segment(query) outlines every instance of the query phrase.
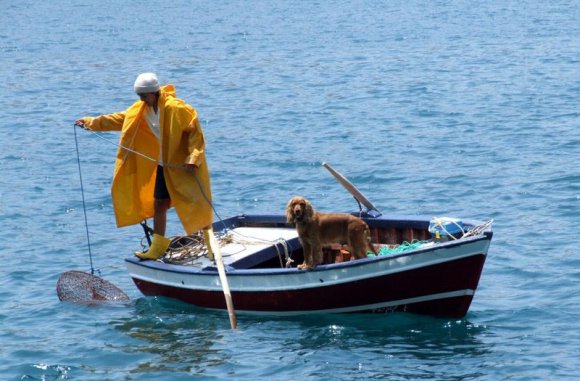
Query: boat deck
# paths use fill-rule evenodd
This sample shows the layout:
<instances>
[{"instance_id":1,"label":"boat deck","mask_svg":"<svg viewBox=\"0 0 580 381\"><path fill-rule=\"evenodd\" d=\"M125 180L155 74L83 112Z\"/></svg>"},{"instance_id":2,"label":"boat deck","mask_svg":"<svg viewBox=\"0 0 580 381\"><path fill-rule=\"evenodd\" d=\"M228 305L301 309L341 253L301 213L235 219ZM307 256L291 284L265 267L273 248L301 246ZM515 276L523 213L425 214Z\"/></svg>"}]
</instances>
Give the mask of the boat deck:
<instances>
[{"instance_id":1,"label":"boat deck","mask_svg":"<svg viewBox=\"0 0 580 381\"><path fill-rule=\"evenodd\" d=\"M278 227L236 227L229 230L226 238L220 240L220 247L224 265L235 268L248 268L260 263L268 261L278 257L282 264L291 253L294 250L299 247L298 235L296 229L292 228ZM206 255L201 255L193 256L186 261L180 260L178 264L199 268L216 266ZM166 262L174 263L171 259L166 259Z\"/></svg>"}]
</instances>

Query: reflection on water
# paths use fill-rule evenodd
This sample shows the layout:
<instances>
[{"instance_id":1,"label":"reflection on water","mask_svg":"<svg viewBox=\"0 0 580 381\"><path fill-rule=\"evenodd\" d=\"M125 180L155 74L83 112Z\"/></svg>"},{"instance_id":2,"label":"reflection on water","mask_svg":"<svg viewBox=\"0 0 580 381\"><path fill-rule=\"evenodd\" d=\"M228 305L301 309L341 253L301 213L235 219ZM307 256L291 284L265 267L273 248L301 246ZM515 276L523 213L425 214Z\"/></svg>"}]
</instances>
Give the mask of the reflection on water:
<instances>
[{"instance_id":1,"label":"reflection on water","mask_svg":"<svg viewBox=\"0 0 580 381\"><path fill-rule=\"evenodd\" d=\"M41 363L39 364L32 364L27 366L23 366L22 376L20 379L21 381L42 380L64 380L69 378L69 375L72 369L70 366L62 365L52 365Z\"/></svg>"},{"instance_id":2,"label":"reflection on water","mask_svg":"<svg viewBox=\"0 0 580 381\"><path fill-rule=\"evenodd\" d=\"M192 306L164 298L140 298L135 301L133 314L121 320L112 322L116 329L139 341L140 344L126 346L123 350L127 352L144 352L155 356L146 356L149 360L138 365L134 372L167 371L174 371L199 374L208 366L218 366L228 361L218 343L223 339L223 333L224 325L220 316L206 313Z\"/></svg>"},{"instance_id":3,"label":"reflection on water","mask_svg":"<svg viewBox=\"0 0 580 381\"><path fill-rule=\"evenodd\" d=\"M346 350L351 350L362 347L362 345L389 352L396 351L399 355L403 354L421 359L434 359L457 352L472 356L482 355L490 350L477 337L485 333L486 328L475 325L464 319L458 320L448 320L403 313L394 313L385 315L356 314L348 315L323 315L319 317L305 317L293 322L300 325L305 334L296 340L296 344L306 348L315 349L326 348L330 346Z\"/></svg>"},{"instance_id":4,"label":"reflection on water","mask_svg":"<svg viewBox=\"0 0 580 381\"><path fill-rule=\"evenodd\" d=\"M481 359L493 349L480 338L486 334L487 327L474 324L467 319L448 320L403 313L381 315L363 314L322 315L290 318L238 315L239 331L230 330L226 313L208 311L165 298L139 298L134 304L134 312L125 318L112 323L116 329L137 341L121 349L125 352L148 353L147 360L136 364L132 372L167 372L204 375L222 372L224 367L237 375L247 372L254 372L262 367L260 374L275 373L280 377L291 374L299 367L311 377L322 377L326 372L340 369L355 378L365 374L381 374L381 368L389 369L390 377L426 378L436 376L442 362L460 357L463 363L454 365L453 374L460 378L482 376ZM399 370L395 364L403 362L416 362L422 364L420 368L405 367Z\"/></svg>"},{"instance_id":5,"label":"reflection on water","mask_svg":"<svg viewBox=\"0 0 580 381\"><path fill-rule=\"evenodd\" d=\"M4 86L0 86L0 167L0 221L7 237L0 241L0 379L144 380L177 380L200 374L206 377L255 380L484 379L577 379L580 305L577 239L580 199L578 159L580 155L578 58L579 2L568 1L407 2L403 1L330 2L326 1L207 1L139 2L139 13L130 1L52 1L3 1L0 40ZM72 121L79 117L122 110L136 101L131 86L137 72L155 70L164 81L176 83L178 96L197 107L206 136L217 213L224 215L282 211L289 197L299 194L311 197L321 211L356 211L354 200L319 166L325 160L347 175L386 214L445 215L479 219L494 218L496 234L469 319L447 321L400 314L377 316L348 315L281 319L240 317L239 332L230 331L227 314L213 313L158 299L145 297L120 308L71 306L57 301L54 288L58 273L88 267ZM134 250L140 226L117 229L109 193L116 147L84 133L79 138L95 262L114 284L130 283L120 255ZM174 233L182 229L175 218L168 226ZM107 136L116 142L117 132Z\"/></svg>"},{"instance_id":6,"label":"reflection on water","mask_svg":"<svg viewBox=\"0 0 580 381\"><path fill-rule=\"evenodd\" d=\"M305 353L314 352L316 357L327 362L327 370L346 367L341 362L347 357L353 361L343 370L344 374L355 378L367 374L388 374L390 379L437 379L450 376L457 379L476 378L484 374L482 364L485 354L492 352L492 348L479 338L487 332L485 327L478 326L465 319L453 321L402 313L396 313L387 315L351 315L312 317L304 318L299 321L301 336L286 340L286 347L294 351ZM445 369L443 376L441 364L458 357L463 359L460 364L454 364L453 369Z\"/></svg>"}]
</instances>

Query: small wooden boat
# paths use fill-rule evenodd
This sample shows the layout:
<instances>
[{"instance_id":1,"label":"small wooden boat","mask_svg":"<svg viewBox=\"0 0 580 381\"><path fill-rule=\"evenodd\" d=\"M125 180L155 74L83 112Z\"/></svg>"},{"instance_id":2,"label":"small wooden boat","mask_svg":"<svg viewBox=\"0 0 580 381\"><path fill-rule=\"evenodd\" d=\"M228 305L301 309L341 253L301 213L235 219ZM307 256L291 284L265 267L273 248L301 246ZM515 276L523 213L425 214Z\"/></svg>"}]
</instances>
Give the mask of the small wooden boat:
<instances>
[{"instance_id":1,"label":"small wooden boat","mask_svg":"<svg viewBox=\"0 0 580 381\"><path fill-rule=\"evenodd\" d=\"M432 217L383 216L365 199L355 195L368 209L353 214L362 218L370 227L373 243L380 254L363 259L353 260L344 246L337 244L325 249L325 257L334 258L336 262L318 265L314 270L304 271L295 267L303 261L303 251L295 228L289 225L283 215L239 215L215 223L213 229L221 239L220 245L234 308L237 313L287 315L327 313L376 312L402 311L448 317L462 317L467 313L478 285L492 237L491 223L461 220L461 231L449 233L448 229L434 231ZM138 289L145 295L174 298L203 308L225 310L226 305L217 267L204 253L176 261L144 261L134 257L126 259L127 268ZM181 244L178 238L171 247Z\"/></svg>"}]
</instances>

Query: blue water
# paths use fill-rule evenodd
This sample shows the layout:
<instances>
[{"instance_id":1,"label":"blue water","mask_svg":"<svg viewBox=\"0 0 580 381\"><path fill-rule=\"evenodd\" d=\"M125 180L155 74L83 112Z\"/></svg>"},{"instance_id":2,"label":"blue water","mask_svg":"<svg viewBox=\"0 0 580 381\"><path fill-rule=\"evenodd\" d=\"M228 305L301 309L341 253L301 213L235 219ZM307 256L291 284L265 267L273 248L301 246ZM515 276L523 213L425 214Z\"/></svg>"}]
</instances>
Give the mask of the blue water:
<instances>
[{"instance_id":1,"label":"blue water","mask_svg":"<svg viewBox=\"0 0 580 381\"><path fill-rule=\"evenodd\" d=\"M389 1L205 1L137 2L56 0L48 2L4 0L1 5L0 42L0 200L0 380L178 380L182 379L249 380L571 380L580 378L580 259L578 246L580 210L580 3L573 1ZM136 100L131 87L137 73L155 70L163 82L174 82L179 95L197 108L205 131L216 209L222 218L244 212L281 212L290 196L305 195L322 211L352 211L358 206L320 165L325 160L350 178L383 213L494 219L494 237L480 285L466 318L451 320L400 314L271 318L239 317L239 331L230 331L227 314L208 312L171 300L142 297L128 277L122 259L140 247L141 227L115 228L109 192L116 146L81 130L78 135L93 261L101 276L125 290L133 300L129 305L94 308L59 302L54 291L58 275L68 270L90 271L72 122L79 117L123 110ZM171 215L168 234L181 234L179 222ZM101 136L115 143L118 135L106 132Z\"/></svg>"}]
</instances>

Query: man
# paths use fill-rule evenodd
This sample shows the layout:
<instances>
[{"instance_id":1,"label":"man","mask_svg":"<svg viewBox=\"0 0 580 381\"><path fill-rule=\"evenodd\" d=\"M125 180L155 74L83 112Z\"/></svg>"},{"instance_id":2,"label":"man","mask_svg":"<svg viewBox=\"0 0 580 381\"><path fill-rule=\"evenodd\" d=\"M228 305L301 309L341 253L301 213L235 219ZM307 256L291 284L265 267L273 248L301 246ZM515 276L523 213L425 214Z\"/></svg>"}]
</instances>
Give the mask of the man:
<instances>
[{"instance_id":1,"label":"man","mask_svg":"<svg viewBox=\"0 0 580 381\"><path fill-rule=\"evenodd\" d=\"M165 237L167 211L173 205L187 235L203 229L205 236L212 222L211 192L208 167L205 158L205 139L199 123L196 110L182 100L175 97L175 89L173 85L160 86L157 76L152 73L143 73L138 76L134 84L134 89L140 99L125 111L96 117L85 117L75 121L76 125L94 131L121 131L111 191L117 226L122 227L136 224L145 219L154 217L154 234L150 249L145 252L135 252L137 256L143 259L159 259L169 247L170 240Z\"/></svg>"}]
</instances>

